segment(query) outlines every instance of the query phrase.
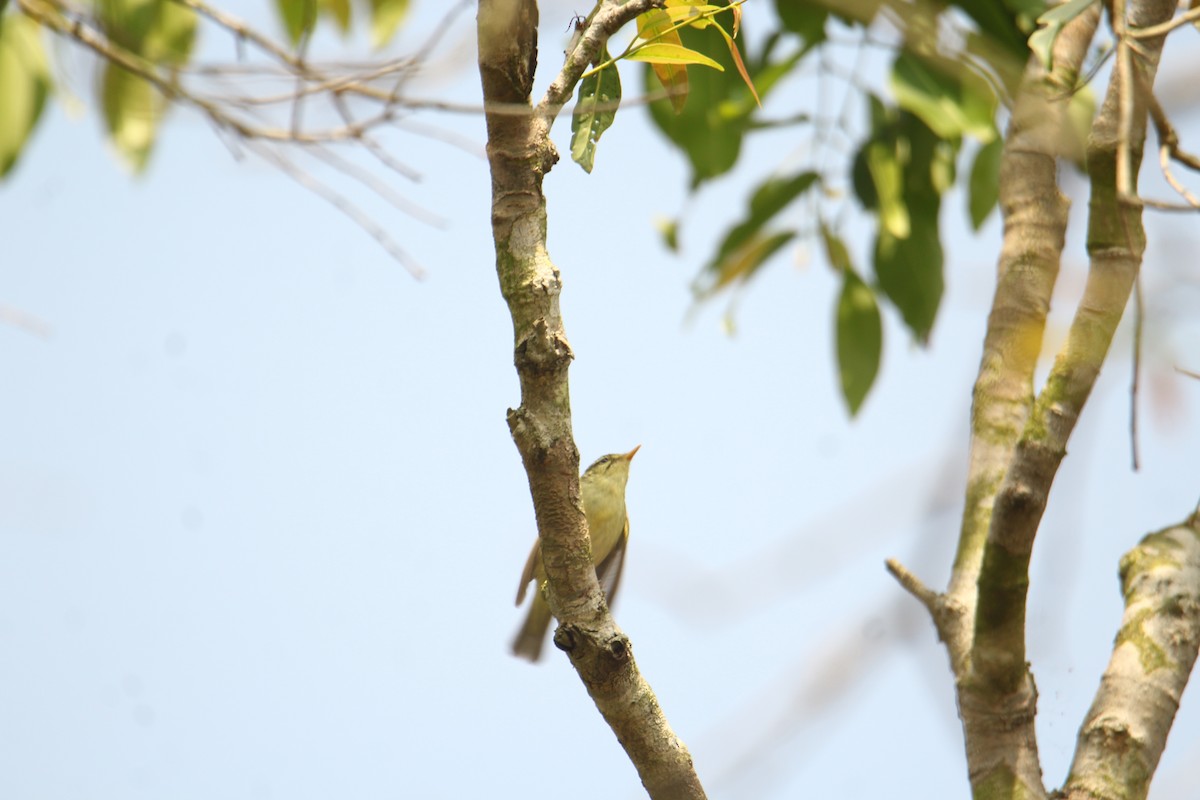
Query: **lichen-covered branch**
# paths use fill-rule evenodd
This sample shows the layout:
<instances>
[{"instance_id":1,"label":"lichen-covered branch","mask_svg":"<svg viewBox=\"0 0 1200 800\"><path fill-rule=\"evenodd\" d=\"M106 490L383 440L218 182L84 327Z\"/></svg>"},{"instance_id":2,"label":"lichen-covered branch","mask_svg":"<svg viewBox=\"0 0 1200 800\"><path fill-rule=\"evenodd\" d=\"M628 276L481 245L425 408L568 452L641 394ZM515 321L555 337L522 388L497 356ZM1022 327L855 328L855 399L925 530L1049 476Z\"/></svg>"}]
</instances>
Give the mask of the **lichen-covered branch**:
<instances>
[{"instance_id":1,"label":"lichen-covered branch","mask_svg":"<svg viewBox=\"0 0 1200 800\"><path fill-rule=\"evenodd\" d=\"M555 634L555 645L566 651L592 698L628 754L651 798L701 798L705 796L686 748L671 729L651 689L636 667L629 640L617 627L607 607L591 561L588 533L579 495L579 456L573 439L567 370L573 357L560 312L561 275L546 251L547 215L541 182L558 157L548 135L550 116L533 110L530 99L537 59L537 5L535 0L480 0L478 16L479 62L484 98L493 193L492 224L500 287L513 319L516 365L521 387L521 405L507 414L510 428L528 475L552 608L560 624ZM619 3L603 2L592 16L593 22ZM589 754L580 756L581 775L592 768ZM523 116L510 113L518 103L529 109ZM604 19L619 19L609 12Z\"/></svg>"},{"instance_id":2,"label":"lichen-covered branch","mask_svg":"<svg viewBox=\"0 0 1200 800\"><path fill-rule=\"evenodd\" d=\"M1129 163L1131 179L1137 174L1146 133L1146 104L1139 92L1130 96L1129 87L1137 82L1122 74L1122 63L1139 72L1146 86L1152 83L1162 45L1162 38L1147 41L1127 62L1118 61L1086 150L1091 192L1088 232L1089 276L1064 346L1026 420L995 498L978 578L978 595L972 646L959 680L959 702L968 736L968 758L977 754L970 739L977 722L992 728L1001 744L988 743L988 763L970 763L973 786L1012 781L1014 794L1031 797L1044 796L1033 724L1037 694L1025 655L1025 617L1030 556L1051 487L1073 429L1093 387L1134 284L1144 248L1140 205L1121 201L1117 165ZM1170 18L1175 8L1173 0L1148 0L1130 4L1130 24L1144 28ZM976 708L981 709L977 720L971 719Z\"/></svg>"},{"instance_id":3,"label":"lichen-covered branch","mask_svg":"<svg viewBox=\"0 0 1200 800\"><path fill-rule=\"evenodd\" d=\"M1071 800L1094 800L1100 798L1139 800L1146 797L1151 779L1156 770L1185 687L1195 665L1200 644L1200 511L1179 525L1148 535L1121 560L1120 574L1125 610L1110 660L1093 703L1079 732L1076 752L1062 796Z\"/></svg>"},{"instance_id":4,"label":"lichen-covered branch","mask_svg":"<svg viewBox=\"0 0 1200 800\"><path fill-rule=\"evenodd\" d=\"M1139 167L1146 134L1146 102L1139 92L1123 100L1127 80L1116 69L1088 143L1087 162L1091 188L1088 229L1089 276L1064 345L1026 423L995 502L981 573L973 668L1000 687L1016 687L1026 672L1024 661L1024 613L1028 561L1050 488L1074 426L1095 382L1131 292L1140 264L1145 241L1140 206L1118 201L1117 168L1120 152L1128 150L1133 168ZM1131 23L1145 28L1170 18L1176 6L1171 0L1148 0L1130 5ZM1145 39L1130 63L1149 86L1153 82L1163 39ZM1120 111L1124 103L1132 104L1133 112L1128 128L1123 125ZM1128 140L1118 133L1128 129Z\"/></svg>"},{"instance_id":5,"label":"lichen-covered branch","mask_svg":"<svg viewBox=\"0 0 1200 800\"><path fill-rule=\"evenodd\" d=\"M1079 153L1065 149L1071 140L1065 112L1100 15L1095 7L1069 22L1055 42L1050 72L1032 57L1016 98L1001 163L999 201L1006 231L997 269L997 285L973 397L970 456L965 505L957 555L946 594L933 594L895 563L888 568L929 610L948 652L955 677L970 779L976 796L1045 798L1033 724L1036 711L1036 690L1030 681L1002 687L988 684L971 671L979 593L978 584L996 497L1033 404L1033 378L1065 237L1068 203L1057 185L1058 158Z\"/></svg>"},{"instance_id":6,"label":"lichen-covered branch","mask_svg":"<svg viewBox=\"0 0 1200 800\"><path fill-rule=\"evenodd\" d=\"M1057 185L1058 158L1082 153L1083 142L1074 142L1066 110L1077 83L1081 65L1097 28L1100 12L1096 5L1067 24L1055 42L1050 72L1036 58L1032 58L1017 96L1000 166L999 202L1004 224L1004 240L997 267L997 284L973 395L968 483L958 550L946 598L959 611L944 634L957 675L964 665L972 639L979 570L996 495L1033 402L1033 378L1063 248L1069 204Z\"/></svg>"}]
</instances>

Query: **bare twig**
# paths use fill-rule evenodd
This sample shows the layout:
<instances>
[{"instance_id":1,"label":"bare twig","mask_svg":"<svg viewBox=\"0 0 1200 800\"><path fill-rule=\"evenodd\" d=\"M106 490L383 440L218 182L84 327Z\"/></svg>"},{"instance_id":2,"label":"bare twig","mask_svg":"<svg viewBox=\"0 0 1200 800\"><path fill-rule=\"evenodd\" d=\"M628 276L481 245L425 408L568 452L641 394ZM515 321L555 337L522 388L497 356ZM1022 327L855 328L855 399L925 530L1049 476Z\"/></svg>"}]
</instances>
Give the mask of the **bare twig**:
<instances>
[{"instance_id":1,"label":"bare twig","mask_svg":"<svg viewBox=\"0 0 1200 800\"><path fill-rule=\"evenodd\" d=\"M246 146L262 158L275 166L299 184L331 204L378 242L392 257L403 265L414 278L421 279L425 277L425 271L374 219L345 197L325 184L319 181L297 166L279 152L252 141L247 141Z\"/></svg>"},{"instance_id":2,"label":"bare twig","mask_svg":"<svg viewBox=\"0 0 1200 800\"><path fill-rule=\"evenodd\" d=\"M1138 424L1138 408L1144 317L1145 311L1141 276L1139 272L1134 284L1134 320L1132 366L1130 389L1130 436L1132 468L1135 472L1139 470Z\"/></svg>"},{"instance_id":3,"label":"bare twig","mask_svg":"<svg viewBox=\"0 0 1200 800\"><path fill-rule=\"evenodd\" d=\"M1191 209L1200 209L1200 200L1176 179L1170 168L1170 162L1174 160L1193 170L1200 170L1200 160L1180 148L1178 135L1153 91L1151 87L1142 86L1145 95L1150 115L1154 125L1159 143L1159 164L1164 177L1172 187L1187 203Z\"/></svg>"},{"instance_id":4,"label":"bare twig","mask_svg":"<svg viewBox=\"0 0 1200 800\"><path fill-rule=\"evenodd\" d=\"M1185 13L1165 23L1145 28L1136 28L1128 31L1127 35L1136 39L1156 37L1168 33L1173 30L1200 19L1200 7L1190 9Z\"/></svg>"},{"instance_id":5,"label":"bare twig","mask_svg":"<svg viewBox=\"0 0 1200 800\"><path fill-rule=\"evenodd\" d=\"M389 185L361 166L331 151L328 146L319 144L306 146L306 152L331 166L338 171L363 185L398 210L417 220L434 227L443 228L447 227L447 219L417 206L392 189Z\"/></svg>"}]
</instances>

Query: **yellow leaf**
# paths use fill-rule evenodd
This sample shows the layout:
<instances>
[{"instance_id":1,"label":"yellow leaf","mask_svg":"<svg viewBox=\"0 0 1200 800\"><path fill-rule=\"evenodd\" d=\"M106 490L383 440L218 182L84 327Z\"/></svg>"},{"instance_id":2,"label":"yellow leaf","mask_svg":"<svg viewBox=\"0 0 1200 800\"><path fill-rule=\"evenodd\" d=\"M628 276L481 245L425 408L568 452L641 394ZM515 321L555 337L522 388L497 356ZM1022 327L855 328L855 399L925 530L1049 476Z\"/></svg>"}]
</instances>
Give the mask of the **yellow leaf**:
<instances>
[{"instance_id":1,"label":"yellow leaf","mask_svg":"<svg viewBox=\"0 0 1200 800\"><path fill-rule=\"evenodd\" d=\"M688 94L688 79L685 65L661 62L649 61L656 77L667 93L676 114L682 113ZM683 49L678 32L671 29L672 23L668 15L662 10L654 9L638 17L637 21L639 38L647 42L670 45ZM635 55L629 57L639 61ZM647 43L643 48L653 46Z\"/></svg>"},{"instance_id":2,"label":"yellow leaf","mask_svg":"<svg viewBox=\"0 0 1200 800\"><path fill-rule=\"evenodd\" d=\"M696 64L711 67L723 72L724 68L720 63L697 51L679 45L660 43L651 43L638 48L628 55L626 59L656 64Z\"/></svg>"}]
</instances>

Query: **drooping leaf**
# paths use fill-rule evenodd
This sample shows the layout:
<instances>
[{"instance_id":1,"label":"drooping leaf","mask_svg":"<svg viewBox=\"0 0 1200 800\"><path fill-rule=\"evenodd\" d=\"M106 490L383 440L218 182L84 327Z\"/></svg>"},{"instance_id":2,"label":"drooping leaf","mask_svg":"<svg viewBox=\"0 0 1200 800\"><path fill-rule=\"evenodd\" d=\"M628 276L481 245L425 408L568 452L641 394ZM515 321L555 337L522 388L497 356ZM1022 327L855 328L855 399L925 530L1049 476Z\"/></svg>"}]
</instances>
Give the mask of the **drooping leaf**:
<instances>
[{"instance_id":1,"label":"drooping leaf","mask_svg":"<svg viewBox=\"0 0 1200 800\"><path fill-rule=\"evenodd\" d=\"M302 38L311 32L316 23L318 7L317 0L276 0L276 7L284 23L285 30L288 38L293 47L299 44Z\"/></svg>"},{"instance_id":2,"label":"drooping leaf","mask_svg":"<svg viewBox=\"0 0 1200 800\"><path fill-rule=\"evenodd\" d=\"M718 249L717 261L721 260L759 233L778 214L792 202L816 184L819 175L811 171L804 171L788 178L770 178L757 188L751 198L747 217L728 231Z\"/></svg>"},{"instance_id":3,"label":"drooping leaf","mask_svg":"<svg viewBox=\"0 0 1200 800\"><path fill-rule=\"evenodd\" d=\"M1000 162L1003 149L1003 140L997 139L981 148L976 154L970 174L968 190L969 195L968 204L969 214L972 226L975 230L979 229L997 204Z\"/></svg>"},{"instance_id":4,"label":"drooping leaf","mask_svg":"<svg viewBox=\"0 0 1200 800\"><path fill-rule=\"evenodd\" d=\"M869 144L866 150L866 164L868 168L882 226L897 238L906 238L910 229L910 218L904 195L903 173L905 164L902 160L903 153L895 140L880 139Z\"/></svg>"},{"instance_id":5,"label":"drooping leaf","mask_svg":"<svg viewBox=\"0 0 1200 800\"><path fill-rule=\"evenodd\" d=\"M25 16L12 14L0 16L0 177L7 175L13 168L29 136L39 120L52 84L40 38L38 24Z\"/></svg>"},{"instance_id":6,"label":"drooping leaf","mask_svg":"<svg viewBox=\"0 0 1200 800\"><path fill-rule=\"evenodd\" d=\"M371 28L371 41L373 47L379 48L388 43L404 20L408 12L410 4L409 0L371 0L370 4L372 13Z\"/></svg>"},{"instance_id":7,"label":"drooping leaf","mask_svg":"<svg viewBox=\"0 0 1200 800\"><path fill-rule=\"evenodd\" d=\"M632 60L644 60L649 64L660 85L664 89L676 115L682 113L687 101L690 89L686 64L693 62L668 61L660 59L640 59L633 55ZM653 9L637 17L638 38L649 43L643 48L652 48L658 46L667 46L685 50L679 32L672 29L671 17L662 9Z\"/></svg>"},{"instance_id":8,"label":"drooping leaf","mask_svg":"<svg viewBox=\"0 0 1200 800\"><path fill-rule=\"evenodd\" d=\"M879 309L873 293L851 268L843 269L843 283L837 304L835 329L837 359L842 393L851 416L857 413L876 378L879 369L882 346L882 325Z\"/></svg>"},{"instance_id":9,"label":"drooping leaf","mask_svg":"<svg viewBox=\"0 0 1200 800\"><path fill-rule=\"evenodd\" d=\"M816 185L819 176L814 172L806 171L784 178L770 178L757 188L750 201L747 217L727 231L714 258L705 266L696 282L697 296L707 296L737 280L746 281L766 259L794 237L795 233L789 230L784 233L770 234L764 230L788 205Z\"/></svg>"},{"instance_id":10,"label":"drooping leaf","mask_svg":"<svg viewBox=\"0 0 1200 800\"><path fill-rule=\"evenodd\" d=\"M796 236L795 232L790 230L768 234L760 230L741 240L739 245L731 249L702 272L693 285L693 291L698 299L704 299L738 282L744 283L749 280L768 259Z\"/></svg>"},{"instance_id":11,"label":"drooping leaf","mask_svg":"<svg viewBox=\"0 0 1200 800\"><path fill-rule=\"evenodd\" d=\"M874 269L880 288L898 309L907 326L921 344L927 343L933 325L944 288L943 275L943 253L936 226L922 222L915 225L907 238L899 240L882 228L878 233L874 257Z\"/></svg>"},{"instance_id":12,"label":"drooping leaf","mask_svg":"<svg viewBox=\"0 0 1200 800\"><path fill-rule=\"evenodd\" d=\"M843 240L830 229L826 223L821 222L820 231L827 259L832 267L838 272L853 272L853 267L848 248Z\"/></svg>"},{"instance_id":13,"label":"drooping leaf","mask_svg":"<svg viewBox=\"0 0 1200 800\"><path fill-rule=\"evenodd\" d=\"M878 287L896 307L917 341L923 344L928 341L944 289L943 254L940 239L939 220L942 191L935 180L938 161L947 157L948 142L939 138L920 118L902 110L892 125L875 135L891 137L896 150L907 154L901 166L901 198L906 210L908 221L907 235L900 236L881 221L876 239L873 265Z\"/></svg>"},{"instance_id":14,"label":"drooping leaf","mask_svg":"<svg viewBox=\"0 0 1200 800\"><path fill-rule=\"evenodd\" d=\"M687 76L689 101L681 113L676 114L671 104L662 101L649 104L652 121L687 157L691 166L691 186L694 190L702 182L726 173L737 161L743 137L758 106L736 69L723 36L711 26L703 30L685 28L679 31L685 46L709 57L726 68L724 72L711 69L691 69ZM799 56L794 55L777 62L747 59L746 67L761 96L766 97L768 91L796 65ZM658 78L647 68L644 75L645 90L649 95L659 91ZM771 72L769 81L759 76Z\"/></svg>"},{"instance_id":15,"label":"drooping leaf","mask_svg":"<svg viewBox=\"0 0 1200 800\"><path fill-rule=\"evenodd\" d=\"M153 7L155 12L145 33L140 52L147 59L156 63L177 67L183 66L190 59L196 39L197 19L195 12L190 9L170 0L155 0Z\"/></svg>"},{"instance_id":16,"label":"drooping leaf","mask_svg":"<svg viewBox=\"0 0 1200 800\"><path fill-rule=\"evenodd\" d=\"M145 168L154 143L158 125L165 107L165 102L161 94L146 80L110 63L105 65L101 80L102 107L110 138L119 153L135 172L139 172Z\"/></svg>"},{"instance_id":17,"label":"drooping leaf","mask_svg":"<svg viewBox=\"0 0 1200 800\"><path fill-rule=\"evenodd\" d=\"M603 133L612 125L621 96L621 85L618 71L615 66L611 65L580 80L575 110L572 116L572 137L571 156L586 172L591 173L594 163L596 146ZM609 54L604 49L599 57L601 62L609 60Z\"/></svg>"},{"instance_id":18,"label":"drooping leaf","mask_svg":"<svg viewBox=\"0 0 1200 800\"><path fill-rule=\"evenodd\" d=\"M761 108L761 100L742 58L738 47L733 37L725 31L723 27L715 25L715 29L722 35L729 50L730 57L741 78L753 97L757 105Z\"/></svg>"}]
</instances>

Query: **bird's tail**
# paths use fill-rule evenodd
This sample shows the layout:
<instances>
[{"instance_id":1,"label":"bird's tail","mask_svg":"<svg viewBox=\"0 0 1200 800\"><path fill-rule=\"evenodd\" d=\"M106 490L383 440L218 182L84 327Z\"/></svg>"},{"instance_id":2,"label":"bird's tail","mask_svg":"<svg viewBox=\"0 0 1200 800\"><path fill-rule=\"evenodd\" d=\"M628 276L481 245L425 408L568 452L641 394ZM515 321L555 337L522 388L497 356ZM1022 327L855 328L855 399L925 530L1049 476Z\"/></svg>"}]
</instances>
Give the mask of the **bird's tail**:
<instances>
[{"instance_id":1,"label":"bird's tail","mask_svg":"<svg viewBox=\"0 0 1200 800\"><path fill-rule=\"evenodd\" d=\"M512 651L514 655L535 662L539 660L552 618L551 612L545 599L539 593L535 593L531 607L524 623L512 643Z\"/></svg>"}]
</instances>

